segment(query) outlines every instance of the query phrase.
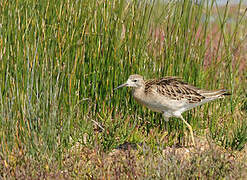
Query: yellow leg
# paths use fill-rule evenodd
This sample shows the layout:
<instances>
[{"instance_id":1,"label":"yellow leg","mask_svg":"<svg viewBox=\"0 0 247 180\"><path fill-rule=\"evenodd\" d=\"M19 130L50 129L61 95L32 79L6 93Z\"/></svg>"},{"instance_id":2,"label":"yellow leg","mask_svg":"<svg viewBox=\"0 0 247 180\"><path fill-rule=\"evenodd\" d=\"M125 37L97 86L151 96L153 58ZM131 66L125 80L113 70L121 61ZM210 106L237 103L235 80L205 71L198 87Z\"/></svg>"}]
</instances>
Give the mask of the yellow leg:
<instances>
[{"instance_id":1,"label":"yellow leg","mask_svg":"<svg viewBox=\"0 0 247 180\"><path fill-rule=\"evenodd\" d=\"M182 114L180 117L187 126L190 132L192 138L193 146L195 146L194 135L193 137L193 132L192 128L189 123L185 121L185 120L182 116Z\"/></svg>"}]
</instances>

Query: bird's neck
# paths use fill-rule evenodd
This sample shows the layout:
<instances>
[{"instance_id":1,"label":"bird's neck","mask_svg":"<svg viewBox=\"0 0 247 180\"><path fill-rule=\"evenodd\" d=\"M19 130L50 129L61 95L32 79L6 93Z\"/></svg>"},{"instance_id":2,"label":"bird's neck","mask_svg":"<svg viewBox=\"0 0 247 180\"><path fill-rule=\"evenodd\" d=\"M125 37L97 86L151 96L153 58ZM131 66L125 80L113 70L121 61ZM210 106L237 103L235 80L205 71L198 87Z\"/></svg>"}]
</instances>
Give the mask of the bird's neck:
<instances>
[{"instance_id":1,"label":"bird's neck","mask_svg":"<svg viewBox=\"0 0 247 180\"><path fill-rule=\"evenodd\" d=\"M138 98L138 100L140 96L141 98L144 94L144 90L145 88L141 86L137 88L133 88L132 92L132 96L133 94L134 98Z\"/></svg>"}]
</instances>

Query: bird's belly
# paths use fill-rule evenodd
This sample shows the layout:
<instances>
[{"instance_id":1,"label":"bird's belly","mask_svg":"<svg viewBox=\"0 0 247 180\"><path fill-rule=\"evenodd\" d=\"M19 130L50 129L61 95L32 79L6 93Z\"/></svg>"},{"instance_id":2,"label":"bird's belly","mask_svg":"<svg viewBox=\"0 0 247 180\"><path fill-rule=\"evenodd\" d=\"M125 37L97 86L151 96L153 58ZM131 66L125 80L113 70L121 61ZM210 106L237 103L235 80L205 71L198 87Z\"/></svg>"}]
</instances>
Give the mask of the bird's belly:
<instances>
[{"instance_id":1,"label":"bird's belly","mask_svg":"<svg viewBox=\"0 0 247 180\"><path fill-rule=\"evenodd\" d=\"M179 103L175 100L171 100L163 98L156 98L156 99L151 97L151 98L142 98L135 97L135 100L139 103L154 111L159 112L172 111L176 111L182 108L183 107L183 103L179 102Z\"/></svg>"}]
</instances>

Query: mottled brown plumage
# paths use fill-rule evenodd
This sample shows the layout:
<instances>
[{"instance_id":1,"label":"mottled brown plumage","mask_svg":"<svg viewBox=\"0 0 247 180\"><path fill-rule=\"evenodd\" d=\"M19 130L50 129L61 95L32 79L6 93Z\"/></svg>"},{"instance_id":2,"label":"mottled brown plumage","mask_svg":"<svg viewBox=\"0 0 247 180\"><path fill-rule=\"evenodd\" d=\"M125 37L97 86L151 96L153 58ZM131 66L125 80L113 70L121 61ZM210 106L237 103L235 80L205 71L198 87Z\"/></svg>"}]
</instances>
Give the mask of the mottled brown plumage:
<instances>
[{"instance_id":1,"label":"mottled brown plumage","mask_svg":"<svg viewBox=\"0 0 247 180\"><path fill-rule=\"evenodd\" d=\"M194 103L199 102L203 99L205 99L205 97L197 92L198 90L199 89L195 87L190 85L180 80L182 79L175 77L164 77L166 78L156 79L158 80L154 79L145 81L145 91L143 91L147 94L150 93L152 89L157 89L157 93L159 93L164 96L170 98L174 100L179 100L184 99L182 98L188 99L189 103Z\"/></svg>"}]
</instances>

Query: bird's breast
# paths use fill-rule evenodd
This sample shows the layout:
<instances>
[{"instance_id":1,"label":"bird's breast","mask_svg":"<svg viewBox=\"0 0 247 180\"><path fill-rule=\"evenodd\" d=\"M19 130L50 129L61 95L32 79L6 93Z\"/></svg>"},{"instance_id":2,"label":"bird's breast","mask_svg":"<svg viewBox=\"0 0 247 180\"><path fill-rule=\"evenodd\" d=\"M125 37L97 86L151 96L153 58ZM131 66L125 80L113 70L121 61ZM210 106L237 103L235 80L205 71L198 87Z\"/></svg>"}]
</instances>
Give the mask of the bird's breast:
<instances>
[{"instance_id":1,"label":"bird's breast","mask_svg":"<svg viewBox=\"0 0 247 180\"><path fill-rule=\"evenodd\" d=\"M161 104L158 99L155 98L151 95L153 94L149 94L141 93L137 91L133 91L133 96L136 101L140 104L152 110L157 112L161 112L164 111L164 106L162 105Z\"/></svg>"},{"instance_id":2,"label":"bird's breast","mask_svg":"<svg viewBox=\"0 0 247 180\"><path fill-rule=\"evenodd\" d=\"M147 94L143 92L133 91L133 96L136 101L140 104L141 104L154 111L158 112L171 111L175 111L180 109L184 106L183 102L177 102L177 100L170 99L166 97L158 95L157 93L153 92L149 92L149 94Z\"/></svg>"}]
</instances>

